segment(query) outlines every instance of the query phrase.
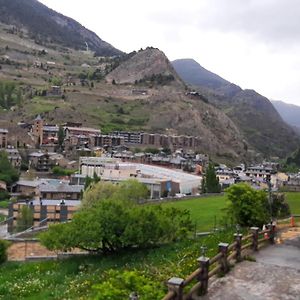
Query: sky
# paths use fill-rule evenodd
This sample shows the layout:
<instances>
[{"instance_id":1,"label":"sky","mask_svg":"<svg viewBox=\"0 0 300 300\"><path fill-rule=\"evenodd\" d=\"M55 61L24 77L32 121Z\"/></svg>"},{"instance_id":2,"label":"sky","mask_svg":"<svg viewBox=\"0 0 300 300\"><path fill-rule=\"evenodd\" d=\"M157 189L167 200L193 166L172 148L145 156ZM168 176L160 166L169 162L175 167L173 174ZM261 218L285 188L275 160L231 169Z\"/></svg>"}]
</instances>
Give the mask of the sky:
<instances>
[{"instance_id":1,"label":"sky","mask_svg":"<svg viewBox=\"0 0 300 300\"><path fill-rule=\"evenodd\" d=\"M299 82L300 74L300 0L294 0L153 0L149 1L137 0L115 0L111 1L95 0L39 0L44 4L53 9L76 20L89 29L95 32L100 38L125 52L129 52L150 46L156 47L163 51L170 60L185 58L193 58L205 68L238 85L245 89L253 89L270 99L283 101L300 105L300 86Z\"/></svg>"}]
</instances>

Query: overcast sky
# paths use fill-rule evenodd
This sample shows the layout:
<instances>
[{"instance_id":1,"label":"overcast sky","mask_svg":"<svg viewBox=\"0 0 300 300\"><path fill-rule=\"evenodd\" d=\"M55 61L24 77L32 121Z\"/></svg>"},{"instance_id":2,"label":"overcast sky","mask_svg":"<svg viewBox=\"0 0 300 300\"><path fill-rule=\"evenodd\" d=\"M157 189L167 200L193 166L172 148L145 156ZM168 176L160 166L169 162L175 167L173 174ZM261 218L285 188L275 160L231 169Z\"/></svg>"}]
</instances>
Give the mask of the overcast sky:
<instances>
[{"instance_id":1,"label":"overcast sky","mask_svg":"<svg viewBox=\"0 0 300 300\"><path fill-rule=\"evenodd\" d=\"M298 83L300 76L300 0L153 0L149 1L135 0L115 0L111 1L91 0L39 0L53 9L75 19L89 29L97 33L99 37L122 51L129 52L150 46L157 47L165 53L170 60L182 58L193 58L204 67L230 81L239 85L243 88L251 88L271 99L279 100L300 105L300 87Z\"/></svg>"}]
</instances>

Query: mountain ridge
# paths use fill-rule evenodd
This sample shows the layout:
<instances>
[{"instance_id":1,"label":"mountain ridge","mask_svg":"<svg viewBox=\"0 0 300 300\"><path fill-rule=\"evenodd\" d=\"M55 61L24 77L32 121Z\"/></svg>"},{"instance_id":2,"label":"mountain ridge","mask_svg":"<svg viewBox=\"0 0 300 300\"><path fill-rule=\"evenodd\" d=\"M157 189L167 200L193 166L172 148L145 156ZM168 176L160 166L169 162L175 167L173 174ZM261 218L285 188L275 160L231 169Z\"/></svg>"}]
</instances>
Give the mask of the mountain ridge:
<instances>
[{"instance_id":1,"label":"mountain ridge","mask_svg":"<svg viewBox=\"0 0 300 300\"><path fill-rule=\"evenodd\" d=\"M107 56L122 55L123 52L115 48L108 43L102 40L93 32L87 29L79 23L71 18L65 16L49 8L36 0L28 0L24 1L20 0L0 0L0 22L22 28L26 28L30 37L40 44L48 45L54 43L59 43L67 47L71 47L75 49L82 50L86 49L86 43L88 43L89 49L95 52L99 56Z\"/></svg>"},{"instance_id":2,"label":"mountain ridge","mask_svg":"<svg viewBox=\"0 0 300 300\"><path fill-rule=\"evenodd\" d=\"M252 90L248 89L244 90L213 73L205 69L198 64L198 78L201 77L202 79L201 85L195 86L187 75L195 74L194 63L190 74L189 73L190 61L184 59L179 69L177 68L178 60L173 65L180 77L182 72L187 80L185 84L190 84L206 97L214 105L225 112L241 130L245 138L253 148L265 155L274 155L283 157L297 148L300 142L300 138L290 126L284 122L279 114L270 101L265 97ZM216 87L214 83L216 75L219 83ZM183 73L184 64L186 68Z\"/></svg>"}]
</instances>

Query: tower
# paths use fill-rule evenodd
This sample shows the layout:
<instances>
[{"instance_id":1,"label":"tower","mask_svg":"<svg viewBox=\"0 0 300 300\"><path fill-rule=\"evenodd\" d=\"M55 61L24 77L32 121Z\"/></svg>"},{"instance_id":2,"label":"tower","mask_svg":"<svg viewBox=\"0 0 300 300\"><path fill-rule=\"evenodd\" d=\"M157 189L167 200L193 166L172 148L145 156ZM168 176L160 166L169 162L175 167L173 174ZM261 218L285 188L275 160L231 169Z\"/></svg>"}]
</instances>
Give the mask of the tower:
<instances>
[{"instance_id":1,"label":"tower","mask_svg":"<svg viewBox=\"0 0 300 300\"><path fill-rule=\"evenodd\" d=\"M35 143L39 145L41 145L43 141L43 120L39 114L34 121L33 128L33 135L35 139Z\"/></svg>"}]
</instances>

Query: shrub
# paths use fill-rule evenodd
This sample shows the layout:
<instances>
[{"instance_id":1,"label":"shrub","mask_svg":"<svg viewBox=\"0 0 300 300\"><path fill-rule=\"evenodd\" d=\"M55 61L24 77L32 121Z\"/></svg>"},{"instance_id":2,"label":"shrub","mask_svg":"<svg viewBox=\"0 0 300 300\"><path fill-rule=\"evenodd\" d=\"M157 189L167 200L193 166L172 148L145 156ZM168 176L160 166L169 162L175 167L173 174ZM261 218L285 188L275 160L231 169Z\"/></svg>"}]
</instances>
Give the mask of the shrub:
<instances>
[{"instance_id":1,"label":"shrub","mask_svg":"<svg viewBox=\"0 0 300 300\"><path fill-rule=\"evenodd\" d=\"M69 250L75 247L94 252L102 253L115 252L127 248L146 248L186 237L188 233L192 231L193 227L189 213L185 211L173 208L163 208L159 206L147 205L140 205L124 200L115 200L111 199L95 202L92 207L82 208L79 212L75 214L73 219L70 223L54 225L50 226L48 231L40 235L41 242L50 250Z\"/></svg>"},{"instance_id":2,"label":"shrub","mask_svg":"<svg viewBox=\"0 0 300 300\"><path fill-rule=\"evenodd\" d=\"M108 279L103 282L93 286L97 293L96 299L101 300L111 300L128 299L131 292L136 292L141 299L147 300L160 299L164 297L164 293L161 288L160 284L154 279L152 279L137 271L125 271L123 272L115 270L109 270L106 274Z\"/></svg>"},{"instance_id":3,"label":"shrub","mask_svg":"<svg viewBox=\"0 0 300 300\"><path fill-rule=\"evenodd\" d=\"M0 264L4 263L7 259L7 249L9 245L9 243L8 242L4 240L0 240Z\"/></svg>"},{"instance_id":4,"label":"shrub","mask_svg":"<svg viewBox=\"0 0 300 300\"><path fill-rule=\"evenodd\" d=\"M244 183L240 183L230 187L226 190L227 194L227 216L233 224L238 224L244 227L255 226L261 226L266 223L267 223L270 217L269 213L268 206L267 196L265 191L257 190L253 189L250 185Z\"/></svg>"}]
</instances>

